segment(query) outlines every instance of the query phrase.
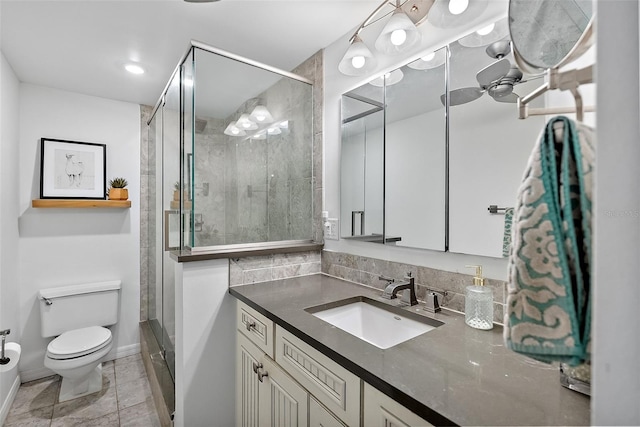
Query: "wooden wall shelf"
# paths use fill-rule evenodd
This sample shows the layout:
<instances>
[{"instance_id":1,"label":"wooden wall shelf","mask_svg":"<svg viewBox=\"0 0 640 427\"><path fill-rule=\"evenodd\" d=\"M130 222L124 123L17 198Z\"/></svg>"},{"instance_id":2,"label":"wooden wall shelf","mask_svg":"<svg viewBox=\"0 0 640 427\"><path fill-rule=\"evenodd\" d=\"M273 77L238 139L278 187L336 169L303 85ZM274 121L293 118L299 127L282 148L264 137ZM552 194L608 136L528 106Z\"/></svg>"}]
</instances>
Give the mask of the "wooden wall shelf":
<instances>
[{"instance_id":1,"label":"wooden wall shelf","mask_svg":"<svg viewBox=\"0 0 640 427\"><path fill-rule=\"evenodd\" d=\"M131 200L105 200L97 199L99 200L76 199L34 199L32 202L32 208L131 208Z\"/></svg>"}]
</instances>

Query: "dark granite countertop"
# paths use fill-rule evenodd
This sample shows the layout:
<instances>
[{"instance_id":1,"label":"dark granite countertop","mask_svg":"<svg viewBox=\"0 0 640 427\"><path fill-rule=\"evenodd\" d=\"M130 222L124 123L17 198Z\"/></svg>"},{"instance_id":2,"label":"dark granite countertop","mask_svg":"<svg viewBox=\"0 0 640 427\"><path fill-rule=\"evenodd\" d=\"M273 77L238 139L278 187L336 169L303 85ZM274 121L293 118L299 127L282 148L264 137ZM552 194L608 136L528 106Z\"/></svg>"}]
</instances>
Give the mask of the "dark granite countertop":
<instances>
[{"instance_id":1,"label":"dark granite countertop","mask_svg":"<svg viewBox=\"0 0 640 427\"><path fill-rule=\"evenodd\" d=\"M590 401L588 397L560 386L558 367L537 362L506 349L503 344L501 327L497 325L489 332L470 328L464 322L464 316L447 310L432 314L422 311L421 306L405 308L445 322L442 326L384 351L313 316L305 308L360 295L380 300L380 291L324 275L314 275L229 288L230 293L326 355L330 357L367 382L433 424L484 425L590 425Z\"/></svg>"}]
</instances>

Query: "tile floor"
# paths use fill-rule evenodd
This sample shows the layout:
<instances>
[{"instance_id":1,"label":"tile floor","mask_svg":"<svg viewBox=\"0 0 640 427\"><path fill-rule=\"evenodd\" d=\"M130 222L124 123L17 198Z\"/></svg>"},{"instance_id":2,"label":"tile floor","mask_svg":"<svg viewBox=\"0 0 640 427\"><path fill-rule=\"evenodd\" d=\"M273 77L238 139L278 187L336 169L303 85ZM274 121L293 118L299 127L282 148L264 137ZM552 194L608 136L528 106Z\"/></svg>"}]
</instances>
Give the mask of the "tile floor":
<instances>
[{"instance_id":1,"label":"tile floor","mask_svg":"<svg viewBox=\"0 0 640 427\"><path fill-rule=\"evenodd\" d=\"M22 384L18 392L3 427L70 427L74 426L93 427L103 426L152 427L160 426L143 363L139 354L103 363L103 388L101 392L61 403L57 401L58 393L61 381L58 375Z\"/></svg>"}]
</instances>

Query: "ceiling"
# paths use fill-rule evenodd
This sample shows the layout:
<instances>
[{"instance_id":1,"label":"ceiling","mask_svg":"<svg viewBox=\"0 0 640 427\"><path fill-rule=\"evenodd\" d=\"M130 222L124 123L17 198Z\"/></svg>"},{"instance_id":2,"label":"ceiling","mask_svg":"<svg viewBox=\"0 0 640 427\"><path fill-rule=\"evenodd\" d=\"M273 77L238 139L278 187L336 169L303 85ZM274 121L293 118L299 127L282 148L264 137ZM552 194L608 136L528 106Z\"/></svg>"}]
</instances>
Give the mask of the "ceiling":
<instances>
[{"instance_id":1,"label":"ceiling","mask_svg":"<svg viewBox=\"0 0 640 427\"><path fill-rule=\"evenodd\" d=\"M0 38L2 51L20 81L79 93L141 104L154 105L192 39L285 70L290 70L318 51L353 29L379 4L379 0L290 0L272 1L224 0L213 3L188 3L181 0L0 0ZM135 61L147 70L143 75L134 75L124 71L124 64Z\"/></svg>"}]
</instances>

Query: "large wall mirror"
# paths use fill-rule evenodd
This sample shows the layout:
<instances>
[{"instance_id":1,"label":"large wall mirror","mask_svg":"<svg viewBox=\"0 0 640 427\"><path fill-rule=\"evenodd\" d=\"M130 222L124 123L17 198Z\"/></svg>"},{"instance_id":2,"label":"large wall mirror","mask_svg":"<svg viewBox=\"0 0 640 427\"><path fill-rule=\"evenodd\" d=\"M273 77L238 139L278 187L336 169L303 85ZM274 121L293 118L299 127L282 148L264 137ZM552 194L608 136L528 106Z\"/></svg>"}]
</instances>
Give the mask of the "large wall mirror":
<instances>
[{"instance_id":1,"label":"large wall mirror","mask_svg":"<svg viewBox=\"0 0 640 427\"><path fill-rule=\"evenodd\" d=\"M341 237L416 248L498 257L503 256L504 211L489 213L488 206L512 207L530 152L544 125L543 116L519 121L516 106L517 97L528 94L543 82L541 76L522 74L516 69L509 43L507 23L504 19L485 29L467 35L435 52L428 52L420 59L342 96ZM446 109L447 83L449 96L448 129Z\"/></svg>"},{"instance_id":2,"label":"large wall mirror","mask_svg":"<svg viewBox=\"0 0 640 427\"><path fill-rule=\"evenodd\" d=\"M445 250L445 226L446 214L445 191L445 110L440 98L445 89L445 47L353 90L342 97L341 204L341 238L435 250Z\"/></svg>"}]
</instances>

